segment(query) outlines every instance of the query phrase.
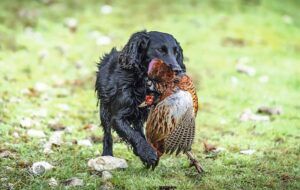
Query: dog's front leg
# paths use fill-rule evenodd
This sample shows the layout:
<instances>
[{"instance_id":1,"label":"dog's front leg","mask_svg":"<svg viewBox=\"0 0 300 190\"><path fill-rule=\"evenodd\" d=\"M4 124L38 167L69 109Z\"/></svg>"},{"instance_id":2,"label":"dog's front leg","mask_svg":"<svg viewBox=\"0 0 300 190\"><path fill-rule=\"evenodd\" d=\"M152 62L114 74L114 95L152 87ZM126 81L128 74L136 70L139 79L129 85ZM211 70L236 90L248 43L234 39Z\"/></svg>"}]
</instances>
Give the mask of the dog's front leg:
<instances>
[{"instance_id":1,"label":"dog's front leg","mask_svg":"<svg viewBox=\"0 0 300 190\"><path fill-rule=\"evenodd\" d=\"M143 121L140 120L136 122L135 121L133 125L135 130L139 132L143 138L146 138L144 132L144 128Z\"/></svg>"},{"instance_id":2,"label":"dog's front leg","mask_svg":"<svg viewBox=\"0 0 300 190\"><path fill-rule=\"evenodd\" d=\"M126 142L130 143L133 148L133 152L138 156L139 156L143 163L147 166L152 166L156 164L157 160L157 155L154 149L150 146L146 140L141 134L141 133L130 126L130 122L126 119L120 116L115 116L112 118L112 122L115 130L121 138L123 138Z\"/></svg>"}]
</instances>

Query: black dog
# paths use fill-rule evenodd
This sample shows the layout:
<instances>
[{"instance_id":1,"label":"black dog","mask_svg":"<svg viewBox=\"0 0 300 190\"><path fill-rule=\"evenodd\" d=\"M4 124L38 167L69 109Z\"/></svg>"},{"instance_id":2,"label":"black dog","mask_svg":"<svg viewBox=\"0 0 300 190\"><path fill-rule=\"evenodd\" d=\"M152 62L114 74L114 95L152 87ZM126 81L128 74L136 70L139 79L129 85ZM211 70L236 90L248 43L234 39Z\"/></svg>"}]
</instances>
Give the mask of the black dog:
<instances>
[{"instance_id":1,"label":"black dog","mask_svg":"<svg viewBox=\"0 0 300 190\"><path fill-rule=\"evenodd\" d=\"M145 138L143 126L148 114L148 108L139 108L138 106L144 101L147 89L147 72L148 66L152 59L157 58L162 60L178 73L185 72L185 66L183 63L183 55L182 48L173 36L169 34L153 31L149 32L143 31L133 34L125 46L122 51L118 51L114 48L102 58L98 66L97 78L95 86L100 104L100 117L104 132L103 147L103 151L102 155L113 155L112 147L113 143L111 133L111 127L117 132L120 137L132 146L134 152L143 162L147 166L152 166L156 164L157 160L157 156L154 150L147 142Z\"/></svg>"}]
</instances>

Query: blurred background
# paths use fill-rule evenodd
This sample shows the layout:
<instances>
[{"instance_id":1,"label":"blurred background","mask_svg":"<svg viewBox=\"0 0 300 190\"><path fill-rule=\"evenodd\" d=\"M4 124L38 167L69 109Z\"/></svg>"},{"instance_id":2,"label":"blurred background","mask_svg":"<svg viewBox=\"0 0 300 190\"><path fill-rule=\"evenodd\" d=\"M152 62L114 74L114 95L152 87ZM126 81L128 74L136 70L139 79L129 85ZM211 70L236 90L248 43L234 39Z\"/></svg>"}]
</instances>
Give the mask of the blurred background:
<instances>
[{"instance_id":1,"label":"blurred background","mask_svg":"<svg viewBox=\"0 0 300 190\"><path fill-rule=\"evenodd\" d=\"M52 177L59 181L75 176L82 178L86 189L98 188L103 182L87 171L86 160L101 153L102 130L98 128L99 122L96 96L94 92L96 65L102 55L114 47L120 50L134 32L146 29L170 33L179 41L183 49L187 71L196 84L200 103L200 113L197 119L197 136L193 149L209 172L202 177L196 176L191 169L187 169L188 161L183 157L165 157L155 172L144 171L142 165L127 147L116 137L115 155L129 160L129 170L115 172L110 183L117 189L149 189L164 185L172 184L181 189L269 189L299 189L300 89L300 1L296 0L281 1L261 0L169 0L129 1L113 0L100 1L92 0L24 0L20 1L0 0L0 153L7 150L14 156L7 158L1 157L0 187L27 188L49 188L47 180ZM28 165L41 160L46 160L57 166L55 171L51 171L40 177L33 177L28 174ZM46 150L45 144L56 130L63 130L62 144L54 149ZM255 112L262 106L275 110L275 113L259 114ZM203 145L203 141L220 151L215 152ZM82 146L78 145L80 140L85 140Z\"/></svg>"}]
</instances>

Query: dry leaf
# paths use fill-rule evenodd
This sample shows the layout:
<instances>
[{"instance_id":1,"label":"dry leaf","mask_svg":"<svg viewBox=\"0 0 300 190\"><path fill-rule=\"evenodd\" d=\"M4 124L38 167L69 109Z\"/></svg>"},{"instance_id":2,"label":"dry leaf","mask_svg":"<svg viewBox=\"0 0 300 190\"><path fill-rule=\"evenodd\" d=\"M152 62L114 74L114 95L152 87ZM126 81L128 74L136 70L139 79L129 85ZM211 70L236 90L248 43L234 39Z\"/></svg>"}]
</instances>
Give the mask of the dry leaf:
<instances>
[{"instance_id":1,"label":"dry leaf","mask_svg":"<svg viewBox=\"0 0 300 190\"><path fill-rule=\"evenodd\" d=\"M257 112L260 113L271 115L278 115L282 114L282 108L274 107L275 108L264 106L262 106L258 108Z\"/></svg>"},{"instance_id":2,"label":"dry leaf","mask_svg":"<svg viewBox=\"0 0 300 190\"><path fill-rule=\"evenodd\" d=\"M64 124L58 123L50 123L49 121L48 127L53 131L62 131L66 129L66 126L62 125Z\"/></svg>"},{"instance_id":3,"label":"dry leaf","mask_svg":"<svg viewBox=\"0 0 300 190\"><path fill-rule=\"evenodd\" d=\"M32 164L26 160L22 160L22 161L17 162L17 166L21 168L26 168L30 166Z\"/></svg>"},{"instance_id":4,"label":"dry leaf","mask_svg":"<svg viewBox=\"0 0 300 190\"><path fill-rule=\"evenodd\" d=\"M16 157L16 154L8 150L4 149L2 150L0 150L0 158L11 158L12 159Z\"/></svg>"},{"instance_id":5,"label":"dry leaf","mask_svg":"<svg viewBox=\"0 0 300 190\"><path fill-rule=\"evenodd\" d=\"M93 124L88 124L84 126L83 129L85 130L94 131L98 129L97 125Z\"/></svg>"},{"instance_id":6,"label":"dry leaf","mask_svg":"<svg viewBox=\"0 0 300 190\"><path fill-rule=\"evenodd\" d=\"M92 135L90 138L94 144L97 143L101 143L103 141L103 137L101 136Z\"/></svg>"},{"instance_id":7,"label":"dry leaf","mask_svg":"<svg viewBox=\"0 0 300 190\"><path fill-rule=\"evenodd\" d=\"M211 144L207 144L209 143L205 142L203 143L205 152L210 152L214 150L216 150L216 146L215 146Z\"/></svg>"},{"instance_id":8,"label":"dry leaf","mask_svg":"<svg viewBox=\"0 0 300 190\"><path fill-rule=\"evenodd\" d=\"M240 38L227 37L222 40L222 45L227 46L237 46L241 47L246 45L246 44L244 40Z\"/></svg>"},{"instance_id":9,"label":"dry leaf","mask_svg":"<svg viewBox=\"0 0 300 190\"><path fill-rule=\"evenodd\" d=\"M217 153L219 153L225 151L226 149L222 147L218 147L214 150L212 150L212 152Z\"/></svg>"}]
</instances>

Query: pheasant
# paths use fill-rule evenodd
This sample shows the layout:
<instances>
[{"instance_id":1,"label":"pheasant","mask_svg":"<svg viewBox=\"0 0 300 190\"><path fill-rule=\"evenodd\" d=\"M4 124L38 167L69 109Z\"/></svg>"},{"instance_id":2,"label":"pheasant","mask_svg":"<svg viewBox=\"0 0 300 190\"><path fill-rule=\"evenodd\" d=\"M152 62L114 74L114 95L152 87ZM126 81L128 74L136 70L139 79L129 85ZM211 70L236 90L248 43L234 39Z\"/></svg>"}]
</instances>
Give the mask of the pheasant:
<instances>
[{"instance_id":1,"label":"pheasant","mask_svg":"<svg viewBox=\"0 0 300 190\"><path fill-rule=\"evenodd\" d=\"M149 84L151 88L158 92L158 97L153 93L148 94L145 99L145 101L139 106L151 106L150 112L147 120L146 133L147 140L156 151L159 159L164 153L169 154L176 152L176 156L181 152L185 153L190 160L192 165L194 165L199 173L204 171L201 165L199 164L190 151L194 139L195 131L195 119L198 109L198 101L194 85L190 77L184 74L182 75L178 75L173 71L163 61L156 59L150 62L148 72L148 77L155 82Z\"/></svg>"}]
</instances>

